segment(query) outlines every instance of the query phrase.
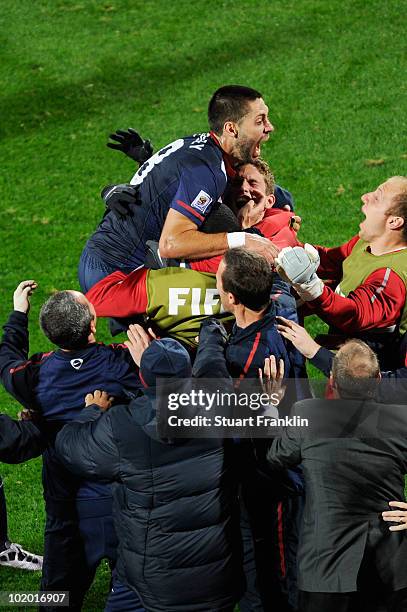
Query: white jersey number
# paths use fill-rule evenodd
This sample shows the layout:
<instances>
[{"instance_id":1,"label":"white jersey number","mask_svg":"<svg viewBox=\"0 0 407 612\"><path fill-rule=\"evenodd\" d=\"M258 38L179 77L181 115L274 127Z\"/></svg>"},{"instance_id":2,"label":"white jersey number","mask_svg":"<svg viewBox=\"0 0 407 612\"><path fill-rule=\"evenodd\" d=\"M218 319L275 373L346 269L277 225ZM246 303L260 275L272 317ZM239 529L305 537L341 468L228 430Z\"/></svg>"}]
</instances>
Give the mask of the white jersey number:
<instances>
[{"instance_id":1,"label":"white jersey number","mask_svg":"<svg viewBox=\"0 0 407 612\"><path fill-rule=\"evenodd\" d=\"M184 145L184 139L178 139L160 150L156 153L141 166L138 171L133 177L130 182L130 184L135 185L140 185L148 174L149 174L155 165L159 164L162 160L170 155L179 149Z\"/></svg>"}]
</instances>

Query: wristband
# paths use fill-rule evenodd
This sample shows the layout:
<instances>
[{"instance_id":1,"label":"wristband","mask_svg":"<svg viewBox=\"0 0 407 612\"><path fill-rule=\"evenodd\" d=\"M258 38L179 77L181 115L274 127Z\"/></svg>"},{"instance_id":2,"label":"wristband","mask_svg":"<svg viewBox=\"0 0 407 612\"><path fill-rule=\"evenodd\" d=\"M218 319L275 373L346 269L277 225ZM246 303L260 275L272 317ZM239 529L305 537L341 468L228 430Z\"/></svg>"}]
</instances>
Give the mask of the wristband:
<instances>
[{"instance_id":1,"label":"wristband","mask_svg":"<svg viewBox=\"0 0 407 612\"><path fill-rule=\"evenodd\" d=\"M227 235L228 248L234 248L238 247L245 246L246 234L243 232L230 232L232 233L227 233L226 237Z\"/></svg>"}]
</instances>

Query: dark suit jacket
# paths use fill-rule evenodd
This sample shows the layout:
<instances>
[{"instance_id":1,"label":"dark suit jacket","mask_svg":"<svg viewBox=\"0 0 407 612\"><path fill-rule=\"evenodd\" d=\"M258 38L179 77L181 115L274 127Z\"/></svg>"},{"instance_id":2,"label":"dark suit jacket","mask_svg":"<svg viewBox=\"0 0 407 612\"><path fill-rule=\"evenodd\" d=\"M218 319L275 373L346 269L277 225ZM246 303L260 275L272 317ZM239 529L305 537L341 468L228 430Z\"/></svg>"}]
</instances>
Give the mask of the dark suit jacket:
<instances>
[{"instance_id":1,"label":"dark suit jacket","mask_svg":"<svg viewBox=\"0 0 407 612\"><path fill-rule=\"evenodd\" d=\"M308 419L309 428L287 427L281 437L274 440L267 455L271 467L277 470L302 463L305 480L306 500L298 555L299 589L312 592L351 592L357 590L357 578L362 559L367 552L371 553L381 579L392 591L407 587L407 531L389 532L388 524L381 520L381 511L388 509L388 500L404 500L404 476L407 471L407 407L383 405L364 401L311 399L296 403L292 413Z\"/></svg>"}]
</instances>

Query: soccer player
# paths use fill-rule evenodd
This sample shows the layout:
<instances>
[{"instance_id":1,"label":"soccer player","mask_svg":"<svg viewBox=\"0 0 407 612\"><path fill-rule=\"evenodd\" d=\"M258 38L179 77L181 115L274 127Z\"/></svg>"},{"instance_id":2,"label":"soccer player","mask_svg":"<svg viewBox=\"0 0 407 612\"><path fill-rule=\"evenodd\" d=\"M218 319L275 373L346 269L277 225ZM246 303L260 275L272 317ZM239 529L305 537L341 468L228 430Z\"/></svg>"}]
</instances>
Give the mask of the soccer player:
<instances>
[{"instance_id":1,"label":"soccer player","mask_svg":"<svg viewBox=\"0 0 407 612\"><path fill-rule=\"evenodd\" d=\"M163 257L192 259L221 255L230 247L244 245L262 254L272 261L277 254L277 250L268 240L242 232L220 233L208 235L196 234L199 228L212 209L216 206L226 187L228 176L234 176L235 172L233 166L238 162L259 158L262 141L267 140L273 129L268 117L268 108L259 92L247 87L231 85L223 87L216 91L210 100L208 112L210 132L178 139L160 150L143 164L131 181L138 189L138 199L127 216L120 218L112 212L107 212L98 228L88 241L82 254L79 266L79 278L82 289L86 292L99 280L117 269L128 272L144 264L147 240L160 241L160 252Z\"/></svg>"}]
</instances>

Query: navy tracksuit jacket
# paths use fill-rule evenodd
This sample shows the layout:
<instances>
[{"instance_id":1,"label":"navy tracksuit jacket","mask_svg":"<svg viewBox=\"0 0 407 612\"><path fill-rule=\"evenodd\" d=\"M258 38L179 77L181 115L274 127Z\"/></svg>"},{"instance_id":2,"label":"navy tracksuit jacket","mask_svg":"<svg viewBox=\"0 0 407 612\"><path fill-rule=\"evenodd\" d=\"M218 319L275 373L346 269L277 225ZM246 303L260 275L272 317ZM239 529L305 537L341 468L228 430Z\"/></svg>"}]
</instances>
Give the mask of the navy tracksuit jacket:
<instances>
[{"instance_id":1,"label":"navy tracksuit jacket","mask_svg":"<svg viewBox=\"0 0 407 612\"><path fill-rule=\"evenodd\" d=\"M6 390L25 407L39 413L42 421L41 429L47 437L48 445L43 455L43 484L47 518L42 589L47 590L64 589L71 591L71 609L79 609L84 595L91 584L100 556L108 556L114 564L116 539L112 525L111 510L112 499L109 485L84 481L71 474L60 462L54 448L55 436L65 423L76 418L83 408L85 395L97 389L105 390L122 402L128 401L139 393L141 386L137 369L126 347L119 345L90 344L83 349L70 352L61 350L34 354L28 360L29 340L27 314L13 311L5 325L3 337L0 346L0 378ZM82 520L81 531L92 530L98 517L104 522L100 527L108 536L109 541L103 549L104 533L89 533L89 538L78 533L78 521ZM78 553L82 546L85 552Z\"/></svg>"}]
</instances>

